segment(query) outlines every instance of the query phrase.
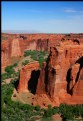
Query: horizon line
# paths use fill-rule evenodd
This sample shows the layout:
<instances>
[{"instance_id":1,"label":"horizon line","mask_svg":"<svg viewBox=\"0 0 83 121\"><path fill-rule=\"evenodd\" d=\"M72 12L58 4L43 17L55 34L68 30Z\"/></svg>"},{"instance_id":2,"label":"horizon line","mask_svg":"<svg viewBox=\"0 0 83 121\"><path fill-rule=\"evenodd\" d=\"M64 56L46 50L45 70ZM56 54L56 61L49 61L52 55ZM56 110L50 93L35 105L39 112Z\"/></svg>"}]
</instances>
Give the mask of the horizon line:
<instances>
[{"instance_id":1,"label":"horizon line","mask_svg":"<svg viewBox=\"0 0 83 121\"><path fill-rule=\"evenodd\" d=\"M83 32L37 32L39 31L35 32L36 31L32 32L28 31L30 32L13 32L15 31L11 32L6 30L7 31L2 31L1 34L83 34Z\"/></svg>"}]
</instances>

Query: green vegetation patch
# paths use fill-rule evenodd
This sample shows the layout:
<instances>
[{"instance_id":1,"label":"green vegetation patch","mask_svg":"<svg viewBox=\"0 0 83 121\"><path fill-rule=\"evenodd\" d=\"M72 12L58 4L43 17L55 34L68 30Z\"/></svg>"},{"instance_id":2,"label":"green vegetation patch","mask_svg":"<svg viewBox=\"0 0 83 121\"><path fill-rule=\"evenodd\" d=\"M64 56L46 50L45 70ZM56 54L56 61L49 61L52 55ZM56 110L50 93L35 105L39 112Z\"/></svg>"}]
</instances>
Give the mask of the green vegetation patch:
<instances>
[{"instance_id":1,"label":"green vegetation patch","mask_svg":"<svg viewBox=\"0 0 83 121\"><path fill-rule=\"evenodd\" d=\"M24 60L26 61L22 62L22 66L23 64L24 66L28 64L30 62L28 60Z\"/></svg>"},{"instance_id":2,"label":"green vegetation patch","mask_svg":"<svg viewBox=\"0 0 83 121\"><path fill-rule=\"evenodd\" d=\"M48 55L49 54L45 51L40 51L32 50L28 50L24 52L24 57L29 56L31 56L32 59L39 62L40 66L41 67L42 67L42 63L46 61L47 57L46 60L44 57Z\"/></svg>"},{"instance_id":3,"label":"green vegetation patch","mask_svg":"<svg viewBox=\"0 0 83 121\"><path fill-rule=\"evenodd\" d=\"M75 119L81 117L82 120L83 118L83 105L69 105L61 104L60 107L53 107L53 108L50 106L48 106L48 109L44 110L44 118L53 117L51 116L58 113L59 114L60 114L64 121L71 120L75 120L73 119L77 120Z\"/></svg>"},{"instance_id":4,"label":"green vegetation patch","mask_svg":"<svg viewBox=\"0 0 83 121\"><path fill-rule=\"evenodd\" d=\"M19 102L15 102L11 100L12 92L13 94L14 84L14 80L12 80L10 84L6 84L2 85L1 90L2 95L1 102L1 107L2 105L1 109L2 109L1 113L3 114L1 114L2 118L1 116L2 121L23 121L27 120L30 121L32 120L32 116L35 116L35 120L37 115L38 116L39 114L41 117L42 113L42 112L40 108L38 107L40 106L35 107L31 105L25 104L23 104ZM34 119L33 121L35 121Z\"/></svg>"},{"instance_id":5,"label":"green vegetation patch","mask_svg":"<svg viewBox=\"0 0 83 121\"><path fill-rule=\"evenodd\" d=\"M19 65L16 63L15 64L8 66L5 68L5 73L2 73L1 75L1 79L2 81L6 79L13 78L18 78L19 76L19 71L20 73L19 69L18 72L15 72L15 69L13 69Z\"/></svg>"},{"instance_id":6,"label":"green vegetation patch","mask_svg":"<svg viewBox=\"0 0 83 121\"><path fill-rule=\"evenodd\" d=\"M12 81L8 84L5 84L1 86L1 96L2 94L1 101L1 114L2 118L1 116L2 121L26 121L24 120L28 121L26 120L31 121L35 121L35 120L40 118L41 120L42 121L48 121L53 120L52 117L52 115L57 114L57 113L61 115L62 119L65 121L71 120L74 121L74 120L76 121L77 118L81 117L82 120L83 118L83 105L73 105L75 106L62 104L61 103L60 107L53 107L50 105L49 104L47 109L43 109L43 108L41 109L39 105L35 106L34 106L27 104L23 104L19 102L15 102L11 100L12 92L13 94L14 85L14 81L16 81L15 78L14 80L10 80Z\"/></svg>"}]
</instances>

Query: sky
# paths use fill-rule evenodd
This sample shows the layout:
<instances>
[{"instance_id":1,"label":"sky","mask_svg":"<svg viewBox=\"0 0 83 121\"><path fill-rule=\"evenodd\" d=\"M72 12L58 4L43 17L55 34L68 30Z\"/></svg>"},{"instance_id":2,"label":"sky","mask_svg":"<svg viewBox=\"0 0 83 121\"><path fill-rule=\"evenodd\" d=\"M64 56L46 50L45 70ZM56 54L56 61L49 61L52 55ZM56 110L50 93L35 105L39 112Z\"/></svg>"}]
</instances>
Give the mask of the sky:
<instances>
[{"instance_id":1,"label":"sky","mask_svg":"<svg viewBox=\"0 0 83 121\"><path fill-rule=\"evenodd\" d=\"M5 1L1 2L1 28L2 32L15 32L22 33L20 32L28 33L26 32L39 33L82 33L83 31L83 3L82 1L78 2L74 1L69 2L64 1L60 2L56 1L51 2L51 1L46 2L42 1L41 2L36 1L34 2L26 1L22 2L24 1L15 2L17 1L12 1L8 2Z\"/></svg>"}]
</instances>

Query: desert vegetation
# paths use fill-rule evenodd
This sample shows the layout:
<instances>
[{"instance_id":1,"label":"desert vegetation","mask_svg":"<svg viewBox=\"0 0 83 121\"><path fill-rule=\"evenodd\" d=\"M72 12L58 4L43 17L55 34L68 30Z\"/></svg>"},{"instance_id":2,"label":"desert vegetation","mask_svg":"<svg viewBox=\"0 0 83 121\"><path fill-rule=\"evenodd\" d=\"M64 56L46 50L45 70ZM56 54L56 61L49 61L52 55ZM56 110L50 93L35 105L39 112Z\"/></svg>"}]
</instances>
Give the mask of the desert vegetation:
<instances>
[{"instance_id":1,"label":"desert vegetation","mask_svg":"<svg viewBox=\"0 0 83 121\"><path fill-rule=\"evenodd\" d=\"M11 100L11 96L13 92L14 86L14 81L16 80L11 80L10 84L6 84L2 85L1 90L2 96L1 100L2 112L1 111L2 115L2 121L16 121L14 120L23 121L27 120L30 121L35 121L40 118L41 118L41 120L49 119L53 116L51 115L57 114L57 113L61 115L61 117L65 120L63 121L67 121L69 119L73 120L75 119L79 119L79 116L82 120L83 116L83 105L77 105L73 106L69 105L61 104L60 107L53 107L50 105L49 104L47 109L44 109L37 105L38 106L27 105L29 104L23 104L19 102L15 102Z\"/></svg>"},{"instance_id":2,"label":"desert vegetation","mask_svg":"<svg viewBox=\"0 0 83 121\"><path fill-rule=\"evenodd\" d=\"M2 81L6 79L13 78L18 78L19 74L19 70L16 72L14 68L18 66L18 64L16 62L15 64L8 66L5 68L5 72L1 74L1 79Z\"/></svg>"},{"instance_id":3,"label":"desert vegetation","mask_svg":"<svg viewBox=\"0 0 83 121\"><path fill-rule=\"evenodd\" d=\"M22 62L22 66L23 64L24 66L28 64L30 62L28 60L24 60L26 61Z\"/></svg>"},{"instance_id":4,"label":"desert vegetation","mask_svg":"<svg viewBox=\"0 0 83 121\"><path fill-rule=\"evenodd\" d=\"M14 80L13 78L9 84L3 84L1 87L1 92L2 96L1 100L2 112L1 111L2 117L1 116L2 120L3 121L16 121L14 120L23 121L27 120L30 121L36 121L37 119L41 119L41 121L46 120L51 120L53 115L57 114L58 113L62 117L64 121L67 121L68 119L72 120L77 119L78 121L79 117L81 120L83 117L83 105L73 105L75 106L62 104L61 103L60 107L53 107L50 105L49 104L47 109L45 109L40 107L39 105L35 106L27 104L23 104L20 102L15 102L11 100L11 98L13 91L15 87L14 82L18 79L15 77L19 77L19 70L16 74L15 72L12 68L13 67L10 66L6 67L5 72L6 70L6 74L13 74L13 73L17 75L15 75ZM11 69L11 73L10 72ZM5 78L7 78L6 76Z\"/></svg>"},{"instance_id":5,"label":"desert vegetation","mask_svg":"<svg viewBox=\"0 0 83 121\"><path fill-rule=\"evenodd\" d=\"M48 56L48 53L45 51L40 51L32 50L28 50L24 52L24 57L29 56L34 60L39 62L40 66L41 68L42 66L42 62L43 64L44 60L45 62ZM47 56L46 57L46 58L43 57Z\"/></svg>"},{"instance_id":6,"label":"desert vegetation","mask_svg":"<svg viewBox=\"0 0 83 121\"><path fill-rule=\"evenodd\" d=\"M52 117L53 115L58 114L61 116L64 121L72 120L73 121L79 120L83 120L83 106L82 104L78 105L70 105L62 104L58 107L53 107L50 105L49 104L47 109L42 108L38 105L35 106L27 104L21 104L23 103L16 101L15 103L11 98L12 94L15 87L15 83L18 79L19 81L19 74L20 70L16 71L15 70L19 65L18 63L14 63L13 65L8 66L5 68L5 72L1 75L2 82L6 80L7 79L11 79L10 83L8 84L4 83L3 85L2 83L1 90L2 97L1 100L1 105L2 113L1 111L2 117L2 121L33 121L37 121L35 120L40 119L42 121L48 121L53 120ZM39 51L41 52L34 50L28 50L24 52L24 56L25 60L22 60L21 65L22 66L24 66L30 62L25 58L29 56L34 60L32 61L38 61L40 65L40 67L42 67L42 63L47 60L48 54L48 53L44 51Z\"/></svg>"}]
</instances>

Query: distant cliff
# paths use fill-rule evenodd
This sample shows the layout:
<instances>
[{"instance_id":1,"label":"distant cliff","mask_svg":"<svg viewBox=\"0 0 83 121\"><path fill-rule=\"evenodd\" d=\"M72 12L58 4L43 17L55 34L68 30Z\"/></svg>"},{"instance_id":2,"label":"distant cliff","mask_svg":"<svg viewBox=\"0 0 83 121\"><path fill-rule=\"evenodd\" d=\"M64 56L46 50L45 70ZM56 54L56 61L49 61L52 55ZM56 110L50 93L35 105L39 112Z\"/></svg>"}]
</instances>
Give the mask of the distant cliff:
<instances>
[{"instance_id":1,"label":"distant cliff","mask_svg":"<svg viewBox=\"0 0 83 121\"><path fill-rule=\"evenodd\" d=\"M2 33L2 40L1 45L2 43L1 49L2 47L1 52L2 60L1 58L2 64L2 68L6 67L9 63L10 65L10 61L11 57L18 57L23 56L24 52L24 50L41 50L50 51L50 47L58 45L60 45L61 41L65 43L63 44L65 44L70 41L75 44L75 43L78 44L83 44L83 34L66 34L68 35L60 34L6 34Z\"/></svg>"}]
</instances>

